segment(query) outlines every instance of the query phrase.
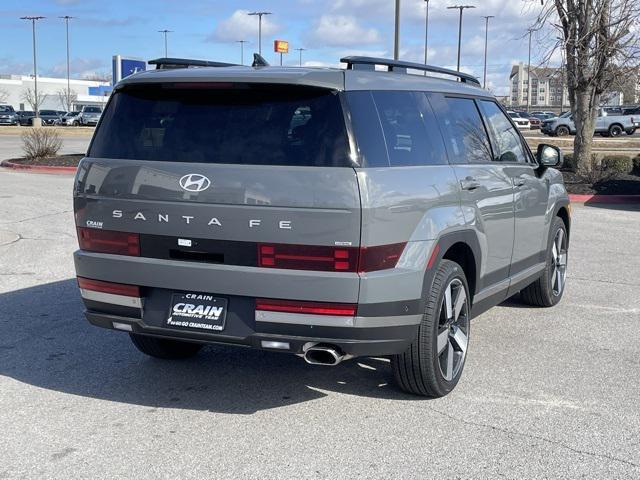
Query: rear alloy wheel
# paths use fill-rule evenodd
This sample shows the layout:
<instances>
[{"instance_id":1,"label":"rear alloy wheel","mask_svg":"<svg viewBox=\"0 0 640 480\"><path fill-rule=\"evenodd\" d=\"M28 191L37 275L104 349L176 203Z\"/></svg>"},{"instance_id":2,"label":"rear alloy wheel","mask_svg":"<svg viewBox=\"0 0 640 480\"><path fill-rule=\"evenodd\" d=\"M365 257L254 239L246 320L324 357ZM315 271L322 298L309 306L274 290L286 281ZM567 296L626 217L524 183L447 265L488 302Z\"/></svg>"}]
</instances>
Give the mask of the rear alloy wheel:
<instances>
[{"instance_id":1,"label":"rear alloy wheel","mask_svg":"<svg viewBox=\"0 0 640 480\"><path fill-rule=\"evenodd\" d=\"M623 131L622 127L619 125L612 125L609 129L609 135L612 137L617 137L621 135L622 135Z\"/></svg>"},{"instance_id":2,"label":"rear alloy wheel","mask_svg":"<svg viewBox=\"0 0 640 480\"><path fill-rule=\"evenodd\" d=\"M548 248L547 261L544 271L540 278L530 285L521 291L521 297L524 302L532 306L549 307L556 305L562 297L565 289L568 257L568 240L566 227L562 219L556 217L553 224L551 242Z\"/></svg>"},{"instance_id":3,"label":"rear alloy wheel","mask_svg":"<svg viewBox=\"0 0 640 480\"><path fill-rule=\"evenodd\" d=\"M442 260L434 278L432 290L428 293L426 310L418 330L418 335L406 352L392 357L392 366L395 378L401 389L413 394L431 397L441 397L453 390L458 382L464 367L468 345L470 329L470 298L466 278L462 269L457 263L447 260Z\"/></svg>"},{"instance_id":4,"label":"rear alloy wheel","mask_svg":"<svg viewBox=\"0 0 640 480\"><path fill-rule=\"evenodd\" d=\"M182 359L190 357L198 353L204 345L201 344L188 342L130 333L130 337L132 342L138 350L145 354L156 358L167 359Z\"/></svg>"},{"instance_id":5,"label":"rear alloy wheel","mask_svg":"<svg viewBox=\"0 0 640 480\"><path fill-rule=\"evenodd\" d=\"M569 128L565 126L559 126L556 130L556 135L559 136L566 136L570 134Z\"/></svg>"}]
</instances>

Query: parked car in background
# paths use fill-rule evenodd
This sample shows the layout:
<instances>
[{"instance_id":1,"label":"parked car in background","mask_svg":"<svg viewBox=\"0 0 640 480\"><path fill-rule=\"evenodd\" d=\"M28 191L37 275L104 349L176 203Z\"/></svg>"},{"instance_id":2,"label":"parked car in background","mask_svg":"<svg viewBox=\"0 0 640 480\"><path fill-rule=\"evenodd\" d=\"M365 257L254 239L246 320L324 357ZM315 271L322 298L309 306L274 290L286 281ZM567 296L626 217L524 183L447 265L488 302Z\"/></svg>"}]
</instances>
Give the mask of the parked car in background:
<instances>
[{"instance_id":1,"label":"parked car in background","mask_svg":"<svg viewBox=\"0 0 640 480\"><path fill-rule=\"evenodd\" d=\"M541 120L538 118L529 113L523 112L517 112L520 116L522 118L529 120L531 129L540 129L541 127Z\"/></svg>"},{"instance_id":2,"label":"parked car in background","mask_svg":"<svg viewBox=\"0 0 640 480\"><path fill-rule=\"evenodd\" d=\"M516 125L518 129L523 130L528 130L532 127L528 118L524 118L517 112L511 111L507 111L508 114Z\"/></svg>"},{"instance_id":3,"label":"parked car in background","mask_svg":"<svg viewBox=\"0 0 640 480\"><path fill-rule=\"evenodd\" d=\"M622 133L633 134L637 128L640 128L640 117L627 116L623 115L613 115L607 114L601 109L596 120L594 134L599 134L604 137L616 137L622 135ZM565 136L570 134L574 135L577 131L574 123L572 114L568 111L566 114L556 118L544 121L541 129L542 133L552 136Z\"/></svg>"},{"instance_id":4,"label":"parked car in background","mask_svg":"<svg viewBox=\"0 0 640 480\"><path fill-rule=\"evenodd\" d=\"M552 112L531 112L531 116L536 118L540 120L542 123L542 121L557 117L557 116L559 116Z\"/></svg>"},{"instance_id":5,"label":"parked car in background","mask_svg":"<svg viewBox=\"0 0 640 480\"><path fill-rule=\"evenodd\" d=\"M83 107L79 116L79 123L84 126L96 125L100 119L102 112L102 108L95 106L86 106Z\"/></svg>"},{"instance_id":6,"label":"parked car in background","mask_svg":"<svg viewBox=\"0 0 640 480\"><path fill-rule=\"evenodd\" d=\"M18 125L18 118L16 113L14 109L11 105L0 105L0 124L5 125Z\"/></svg>"},{"instance_id":7,"label":"parked car in background","mask_svg":"<svg viewBox=\"0 0 640 480\"><path fill-rule=\"evenodd\" d=\"M65 126L78 126L80 123L79 118L82 111L75 111L71 112L66 112L61 118L59 124Z\"/></svg>"},{"instance_id":8,"label":"parked car in background","mask_svg":"<svg viewBox=\"0 0 640 480\"><path fill-rule=\"evenodd\" d=\"M58 111L54 110L40 110L39 117L42 121L42 125L54 125L59 122L60 118ZM33 125L33 120L34 116L32 115L28 120L28 125Z\"/></svg>"},{"instance_id":9,"label":"parked car in background","mask_svg":"<svg viewBox=\"0 0 640 480\"><path fill-rule=\"evenodd\" d=\"M27 111L21 110L16 112L19 125L23 126L27 126L30 125L30 120L34 117L35 113L32 111Z\"/></svg>"}]
</instances>

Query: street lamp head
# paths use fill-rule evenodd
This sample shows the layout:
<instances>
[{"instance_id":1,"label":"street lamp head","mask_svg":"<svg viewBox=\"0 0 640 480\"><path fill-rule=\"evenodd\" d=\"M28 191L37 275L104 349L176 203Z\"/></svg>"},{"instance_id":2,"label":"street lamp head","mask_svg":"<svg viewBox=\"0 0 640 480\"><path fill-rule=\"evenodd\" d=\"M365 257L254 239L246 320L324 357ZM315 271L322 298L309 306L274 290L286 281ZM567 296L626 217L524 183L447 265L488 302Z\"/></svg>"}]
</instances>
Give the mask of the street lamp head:
<instances>
[{"instance_id":1,"label":"street lamp head","mask_svg":"<svg viewBox=\"0 0 640 480\"><path fill-rule=\"evenodd\" d=\"M475 6L471 5L453 5L455 6L450 6L446 8L449 9L461 9L459 10L468 9L472 9L476 8Z\"/></svg>"},{"instance_id":2,"label":"street lamp head","mask_svg":"<svg viewBox=\"0 0 640 480\"><path fill-rule=\"evenodd\" d=\"M64 16L60 16L57 18L68 20L76 18L77 17L66 15Z\"/></svg>"},{"instance_id":3,"label":"street lamp head","mask_svg":"<svg viewBox=\"0 0 640 480\"><path fill-rule=\"evenodd\" d=\"M254 16L258 15L256 16L269 15L273 13L266 11L256 11L254 12L247 13L249 14L247 15Z\"/></svg>"},{"instance_id":4,"label":"street lamp head","mask_svg":"<svg viewBox=\"0 0 640 480\"><path fill-rule=\"evenodd\" d=\"M20 17L20 19L33 21L40 20L45 18L47 17L41 16L23 16L25 17Z\"/></svg>"}]
</instances>

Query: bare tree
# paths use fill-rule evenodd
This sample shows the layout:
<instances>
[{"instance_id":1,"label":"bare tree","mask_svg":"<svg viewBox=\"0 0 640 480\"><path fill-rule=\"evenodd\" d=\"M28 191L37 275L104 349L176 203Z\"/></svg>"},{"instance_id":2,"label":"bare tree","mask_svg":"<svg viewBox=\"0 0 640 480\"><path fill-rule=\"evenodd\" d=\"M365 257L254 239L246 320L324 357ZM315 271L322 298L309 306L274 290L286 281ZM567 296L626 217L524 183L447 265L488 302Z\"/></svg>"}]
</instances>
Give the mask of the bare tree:
<instances>
[{"instance_id":1,"label":"bare tree","mask_svg":"<svg viewBox=\"0 0 640 480\"><path fill-rule=\"evenodd\" d=\"M60 89L56 92L61 106L66 112L72 111L73 104L77 101L77 95L74 91L70 91L66 89Z\"/></svg>"},{"instance_id":2,"label":"bare tree","mask_svg":"<svg viewBox=\"0 0 640 480\"><path fill-rule=\"evenodd\" d=\"M595 123L601 96L612 84L614 80L632 75L640 57L640 34L638 25L640 21L640 2L636 0L548 0L546 3L542 0L543 6L534 28L541 29L548 25L558 30L561 36L555 44L554 52L561 48L566 68L568 96L577 132L574 141L574 155L578 166L587 172L592 168L591 155Z\"/></svg>"},{"instance_id":3,"label":"bare tree","mask_svg":"<svg viewBox=\"0 0 640 480\"><path fill-rule=\"evenodd\" d=\"M26 88L21 95L21 99L27 103L31 107L34 112L39 112L41 106L46 99L47 99L48 95L38 91L37 99L33 88Z\"/></svg>"},{"instance_id":4,"label":"bare tree","mask_svg":"<svg viewBox=\"0 0 640 480\"><path fill-rule=\"evenodd\" d=\"M8 91L4 89L0 89L0 104L6 103L10 95Z\"/></svg>"}]
</instances>

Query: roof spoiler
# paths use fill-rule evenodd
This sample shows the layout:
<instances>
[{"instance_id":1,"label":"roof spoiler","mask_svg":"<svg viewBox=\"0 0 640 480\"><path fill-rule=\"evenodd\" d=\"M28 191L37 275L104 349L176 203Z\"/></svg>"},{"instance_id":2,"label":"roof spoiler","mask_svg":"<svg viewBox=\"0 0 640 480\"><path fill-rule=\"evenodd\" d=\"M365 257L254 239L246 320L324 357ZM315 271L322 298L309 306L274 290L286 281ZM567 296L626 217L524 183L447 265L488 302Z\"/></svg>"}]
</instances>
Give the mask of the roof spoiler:
<instances>
[{"instance_id":1,"label":"roof spoiler","mask_svg":"<svg viewBox=\"0 0 640 480\"><path fill-rule=\"evenodd\" d=\"M376 65L387 66L387 71L406 74L408 69L416 70L452 76L456 77L462 82L467 83L471 83L477 86L481 85L477 78L469 74L431 65L380 58L360 56L348 56L340 59L341 63L346 63L349 70L375 70Z\"/></svg>"},{"instance_id":2,"label":"roof spoiler","mask_svg":"<svg viewBox=\"0 0 640 480\"><path fill-rule=\"evenodd\" d=\"M155 65L157 69L176 69L181 68L204 67L220 67L239 66L236 64L228 63L204 60L177 58L159 58L147 62L151 65Z\"/></svg>"}]
</instances>

